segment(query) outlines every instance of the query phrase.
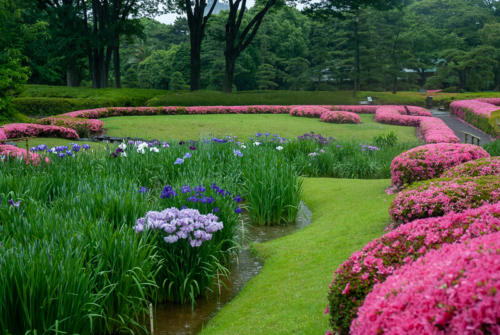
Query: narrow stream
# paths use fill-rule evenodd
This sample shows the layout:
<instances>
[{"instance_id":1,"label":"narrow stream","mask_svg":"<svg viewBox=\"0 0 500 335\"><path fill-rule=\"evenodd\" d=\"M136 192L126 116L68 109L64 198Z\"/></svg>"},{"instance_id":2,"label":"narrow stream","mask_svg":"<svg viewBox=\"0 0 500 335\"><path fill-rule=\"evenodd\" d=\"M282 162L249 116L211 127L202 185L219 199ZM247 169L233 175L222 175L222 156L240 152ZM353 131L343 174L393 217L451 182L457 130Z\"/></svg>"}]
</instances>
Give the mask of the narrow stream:
<instances>
[{"instance_id":1,"label":"narrow stream","mask_svg":"<svg viewBox=\"0 0 500 335\"><path fill-rule=\"evenodd\" d=\"M198 334L202 328L222 307L233 299L249 280L259 273L263 265L262 261L252 254L248 247L249 243L246 244L239 253L238 257L230 264L230 277L224 280L224 284L220 288L220 294L212 294L205 298L201 298L192 310L191 305L167 304L163 304L156 307L154 314L154 321L155 325L154 332L155 335L191 335ZM247 228L245 240L252 242L263 242L290 234L310 224L311 222L311 211L301 202L296 223L284 226L264 227L260 227L251 226Z\"/></svg>"}]
</instances>

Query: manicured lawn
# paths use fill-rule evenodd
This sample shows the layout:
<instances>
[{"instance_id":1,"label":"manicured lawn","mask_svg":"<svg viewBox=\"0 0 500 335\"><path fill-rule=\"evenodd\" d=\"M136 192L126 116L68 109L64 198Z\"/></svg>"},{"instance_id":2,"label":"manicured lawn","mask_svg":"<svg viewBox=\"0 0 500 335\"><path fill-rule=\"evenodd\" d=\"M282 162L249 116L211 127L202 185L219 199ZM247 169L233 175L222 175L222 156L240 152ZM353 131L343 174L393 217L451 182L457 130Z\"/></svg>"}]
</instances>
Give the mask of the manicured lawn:
<instances>
[{"instance_id":1,"label":"manicured lawn","mask_svg":"<svg viewBox=\"0 0 500 335\"><path fill-rule=\"evenodd\" d=\"M239 295L219 312L202 333L203 335L218 334L324 334L328 325L328 318L323 313L327 303L327 292L334 270L355 251L360 249L368 242L374 238L382 235L385 227L389 221L388 208L391 197L385 194L384 189L390 184L390 180L356 180L320 178L316 179L305 179L303 199L313 213L313 224L291 235L255 246L257 253L264 258L265 264L260 274L250 281Z\"/></svg>"},{"instance_id":2,"label":"manicured lawn","mask_svg":"<svg viewBox=\"0 0 500 335\"><path fill-rule=\"evenodd\" d=\"M300 118L287 115L273 115L269 114L253 115L235 114L237 115L186 115L164 116L133 116L108 118L102 119L107 130L107 135L124 137L126 136L153 139L195 139L218 136L234 135L246 140L259 132L267 132L289 138L294 138L307 132L320 133L324 136L332 136L338 139L348 140L353 139L364 141L371 140L374 136L394 131L398 136L400 141L406 142L416 140L415 128L380 124L373 121L373 115L361 115L362 124L332 124L321 122L317 119Z\"/></svg>"}]
</instances>

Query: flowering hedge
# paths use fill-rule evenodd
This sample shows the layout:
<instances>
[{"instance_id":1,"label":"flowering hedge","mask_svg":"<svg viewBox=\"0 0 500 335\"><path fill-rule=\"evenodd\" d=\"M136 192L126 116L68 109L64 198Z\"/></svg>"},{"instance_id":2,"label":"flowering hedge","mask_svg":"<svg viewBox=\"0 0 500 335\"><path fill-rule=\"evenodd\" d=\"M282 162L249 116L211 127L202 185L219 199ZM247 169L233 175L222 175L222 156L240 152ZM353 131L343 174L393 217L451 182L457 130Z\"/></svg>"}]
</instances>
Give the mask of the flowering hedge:
<instances>
[{"instance_id":1,"label":"flowering hedge","mask_svg":"<svg viewBox=\"0 0 500 335\"><path fill-rule=\"evenodd\" d=\"M393 220L397 223L402 223L421 218L441 216L451 212L461 212L467 209L476 208L486 203L495 203L500 201L500 179L496 176L481 176L479 177L468 177L453 179L436 179L416 184L408 189L397 194L390 207L390 214Z\"/></svg>"},{"instance_id":2,"label":"flowering hedge","mask_svg":"<svg viewBox=\"0 0 500 335\"><path fill-rule=\"evenodd\" d=\"M459 138L454 133L443 121L437 118L433 117L429 111L423 108L414 106L381 106L376 110L375 121L382 123L418 127L420 135L425 141L427 143L455 143L460 142Z\"/></svg>"},{"instance_id":3,"label":"flowering hedge","mask_svg":"<svg viewBox=\"0 0 500 335\"><path fill-rule=\"evenodd\" d=\"M458 244L447 245L440 249L432 251L412 264L407 265L397 271L383 283L376 286L366 299L351 327L351 335L386 334L500 334L500 328L500 248L500 233L494 233Z\"/></svg>"},{"instance_id":4,"label":"flowering hedge","mask_svg":"<svg viewBox=\"0 0 500 335\"><path fill-rule=\"evenodd\" d=\"M396 270L422 256L429 250L438 249L444 244L461 242L490 233L500 231L500 202L492 205L488 204L476 209L471 209L461 213L451 213L443 217L417 220L401 226L379 238L372 241L361 250L355 253L338 268L329 287L329 309L331 326L341 334L348 334L352 320L356 317L358 309L362 304L367 294L372 291L374 285L382 282Z\"/></svg>"},{"instance_id":5,"label":"flowering hedge","mask_svg":"<svg viewBox=\"0 0 500 335\"><path fill-rule=\"evenodd\" d=\"M42 136L45 137L60 137L70 139L78 139L79 137L76 131L72 129L58 126L46 125L33 124L27 123L14 123L0 127L0 139L4 139L24 137Z\"/></svg>"},{"instance_id":6,"label":"flowering hedge","mask_svg":"<svg viewBox=\"0 0 500 335\"><path fill-rule=\"evenodd\" d=\"M323 122L334 123L360 123L361 121L360 117L356 114L351 112L341 111L324 111L320 116L320 117Z\"/></svg>"},{"instance_id":7,"label":"flowering hedge","mask_svg":"<svg viewBox=\"0 0 500 335\"><path fill-rule=\"evenodd\" d=\"M324 113L328 111L328 109L324 107L320 106L309 105L306 105L302 106L291 106L289 114L293 116L319 118Z\"/></svg>"},{"instance_id":8,"label":"flowering hedge","mask_svg":"<svg viewBox=\"0 0 500 335\"><path fill-rule=\"evenodd\" d=\"M479 101L487 103L498 106L500 106L500 98L480 98Z\"/></svg>"},{"instance_id":9,"label":"flowering hedge","mask_svg":"<svg viewBox=\"0 0 500 335\"><path fill-rule=\"evenodd\" d=\"M0 145L0 160L6 157L13 157L25 160L27 164L33 163L34 165L38 165L41 161L40 155L34 153L30 153L25 149L19 148L15 146L11 145ZM50 161L46 156L45 162L49 163Z\"/></svg>"},{"instance_id":10,"label":"flowering hedge","mask_svg":"<svg viewBox=\"0 0 500 335\"><path fill-rule=\"evenodd\" d=\"M492 98L490 99L468 100L462 100L451 102L450 107L451 113L456 115L460 118L484 131L489 134L494 135L498 135L498 127L490 120L493 114L500 114L500 108L491 102L498 103L499 98Z\"/></svg>"},{"instance_id":11,"label":"flowering hedge","mask_svg":"<svg viewBox=\"0 0 500 335\"><path fill-rule=\"evenodd\" d=\"M47 117L39 120L40 124L49 125L53 125L60 126L74 129L81 136L87 136L93 133L100 133L103 129L103 123L101 120L91 119L78 118L68 117Z\"/></svg>"},{"instance_id":12,"label":"flowering hedge","mask_svg":"<svg viewBox=\"0 0 500 335\"><path fill-rule=\"evenodd\" d=\"M441 177L454 178L465 176L475 177L478 176L493 175L500 176L500 156L494 156L471 161L462 164L454 167L444 172Z\"/></svg>"},{"instance_id":13,"label":"flowering hedge","mask_svg":"<svg viewBox=\"0 0 500 335\"><path fill-rule=\"evenodd\" d=\"M420 134L420 136L424 139L426 143L459 143L460 141L453 131L446 125L444 121L438 118L434 117L422 117L420 121L418 130Z\"/></svg>"},{"instance_id":14,"label":"flowering hedge","mask_svg":"<svg viewBox=\"0 0 500 335\"><path fill-rule=\"evenodd\" d=\"M379 105L335 105L328 108L332 110L345 111L361 114L375 114L376 110L380 107L383 107Z\"/></svg>"},{"instance_id":15,"label":"flowering hedge","mask_svg":"<svg viewBox=\"0 0 500 335\"><path fill-rule=\"evenodd\" d=\"M446 169L468 161L490 156L482 147L468 144L438 143L440 144L429 144L417 147L407 151L394 158L391 164L391 173L392 185L399 188L417 181L429 179L440 176Z\"/></svg>"},{"instance_id":16,"label":"flowering hedge","mask_svg":"<svg viewBox=\"0 0 500 335\"><path fill-rule=\"evenodd\" d=\"M177 106L155 107L114 107L75 111L70 113L62 114L62 116L95 119L116 116L147 115L166 115L189 114L259 114L263 113L272 114L281 114L288 113L291 107L292 106L270 105L250 105L248 106L201 106L181 107Z\"/></svg>"}]
</instances>

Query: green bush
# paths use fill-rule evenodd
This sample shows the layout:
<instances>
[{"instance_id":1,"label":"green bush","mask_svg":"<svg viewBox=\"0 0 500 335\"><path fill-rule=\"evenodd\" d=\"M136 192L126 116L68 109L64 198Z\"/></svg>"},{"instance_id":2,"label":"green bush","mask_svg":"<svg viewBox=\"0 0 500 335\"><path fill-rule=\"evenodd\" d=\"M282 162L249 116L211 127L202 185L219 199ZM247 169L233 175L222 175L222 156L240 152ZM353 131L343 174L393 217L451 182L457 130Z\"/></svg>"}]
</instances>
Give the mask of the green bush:
<instances>
[{"instance_id":1,"label":"green bush","mask_svg":"<svg viewBox=\"0 0 500 335\"><path fill-rule=\"evenodd\" d=\"M494 142L484 144L482 147L492 156L500 156L500 140L496 139L498 140L492 141Z\"/></svg>"}]
</instances>

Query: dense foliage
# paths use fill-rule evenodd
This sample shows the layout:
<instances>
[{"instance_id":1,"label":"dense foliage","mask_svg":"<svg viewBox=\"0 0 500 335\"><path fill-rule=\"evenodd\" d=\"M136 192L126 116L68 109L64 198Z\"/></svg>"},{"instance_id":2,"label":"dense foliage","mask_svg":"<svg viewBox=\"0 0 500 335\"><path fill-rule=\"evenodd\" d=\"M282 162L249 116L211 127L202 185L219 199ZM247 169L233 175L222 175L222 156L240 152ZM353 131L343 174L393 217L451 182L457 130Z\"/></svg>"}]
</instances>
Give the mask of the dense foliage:
<instances>
[{"instance_id":1,"label":"dense foliage","mask_svg":"<svg viewBox=\"0 0 500 335\"><path fill-rule=\"evenodd\" d=\"M237 90L278 89L300 90L307 89L352 89L355 81L361 90L404 90L420 88L443 88L449 91L498 89L500 82L500 51L498 9L493 2L478 0L464 2L424 0L404 2L404 6L374 6L369 0L354 13L348 12L341 16L329 16L324 20L308 16L292 7L284 6L273 8L266 14L253 40L238 55L234 68L234 86ZM162 88L176 90L187 88L191 80L191 54L190 27L186 18L180 17L172 24L166 25L144 17L159 15L154 6L157 0L134 1L127 20L122 23L119 19L125 12L107 16L79 1L39 1L40 7L35 6L34 1L20 1L15 4L24 10L18 13L20 20L11 20L10 29L20 32L24 22L38 26L35 39L23 38L24 43L17 48L23 56L32 73L30 82L35 83L74 85L80 83L108 86L107 78L112 72L116 83L131 87ZM218 8L207 21L202 38L200 61L200 88L221 90L226 68L224 50L228 48L228 37L225 27L228 22L228 12ZM257 6L246 11L241 22L243 29L262 8ZM95 31L90 30L93 19L107 23ZM106 0L111 8L119 8L121 0ZM97 65L103 67L102 79L97 79ZM9 14L11 10L3 7L2 12ZM94 55L94 61L87 56Z\"/></svg>"}]
</instances>

